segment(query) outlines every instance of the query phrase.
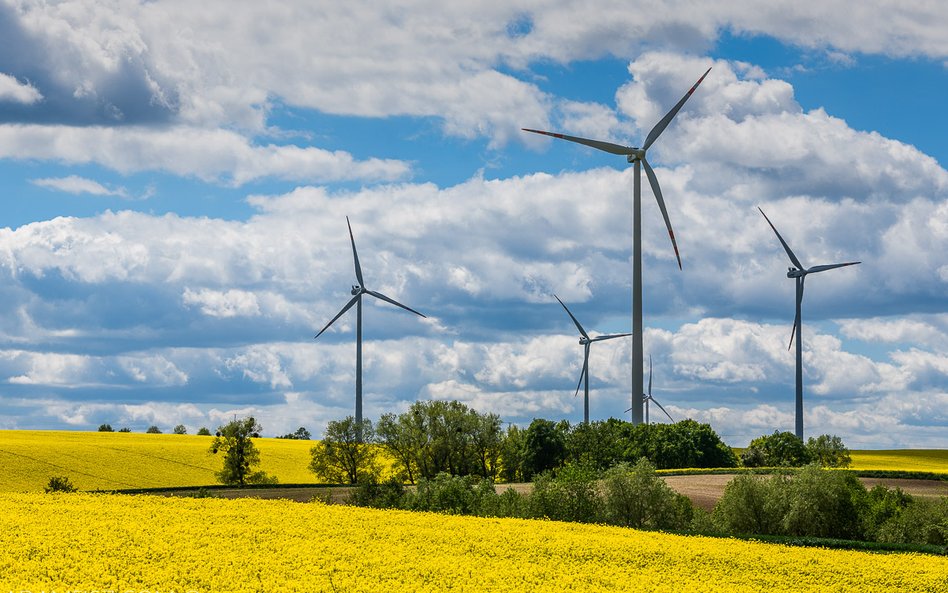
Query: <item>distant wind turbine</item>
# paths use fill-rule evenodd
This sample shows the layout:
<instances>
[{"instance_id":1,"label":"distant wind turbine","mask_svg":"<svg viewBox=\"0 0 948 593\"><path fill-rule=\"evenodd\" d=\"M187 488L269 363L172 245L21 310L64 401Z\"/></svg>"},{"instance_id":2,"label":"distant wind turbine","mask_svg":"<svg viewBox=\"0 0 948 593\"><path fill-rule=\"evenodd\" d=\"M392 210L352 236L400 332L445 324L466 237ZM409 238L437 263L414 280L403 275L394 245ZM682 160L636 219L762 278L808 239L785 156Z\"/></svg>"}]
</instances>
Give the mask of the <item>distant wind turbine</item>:
<instances>
[{"instance_id":1,"label":"distant wind turbine","mask_svg":"<svg viewBox=\"0 0 948 593\"><path fill-rule=\"evenodd\" d=\"M584 423L589 424L589 376L588 367L591 343L632 335L628 333L605 335L601 335L594 338L590 338L587 332L563 302L554 293L554 296L560 303L574 323L581 336L579 342L584 348L584 357L583 366L574 397L578 394L580 386L584 386Z\"/></svg>"},{"instance_id":2,"label":"distant wind turbine","mask_svg":"<svg viewBox=\"0 0 948 593\"><path fill-rule=\"evenodd\" d=\"M426 318L423 314L381 293L367 289L365 285L361 267L348 217L346 217L352 247L356 279L358 284L351 287L352 298L322 329L315 337L316 339L323 333L339 318L355 305L357 309L356 372L356 391L355 418L357 425L357 439L361 442L362 436L362 296L367 294L413 313L421 317Z\"/></svg>"},{"instance_id":3,"label":"distant wind turbine","mask_svg":"<svg viewBox=\"0 0 948 593\"><path fill-rule=\"evenodd\" d=\"M523 131L545 135L581 144L616 155L626 156L628 162L634 165L633 186L633 263L632 298L632 331L633 335L632 358L632 391L631 406L633 424L642 423L643 402L640 395L644 393L643 361L642 282L641 211L641 169L643 165L662 214L675 252L679 267L681 270L681 258L657 178L646 158L647 151L662 133L711 70L710 67L682 98L651 130L641 148L627 146L606 142L533 129L523 128Z\"/></svg>"},{"instance_id":4,"label":"distant wind turbine","mask_svg":"<svg viewBox=\"0 0 948 593\"><path fill-rule=\"evenodd\" d=\"M649 376L648 389L647 393L643 394L643 400L645 404L645 424L649 424L649 402L654 402L668 417L674 423L675 421L659 402L653 397L651 392L652 388L652 364L651 357L649 357ZM626 410L628 413L630 410Z\"/></svg>"},{"instance_id":5,"label":"distant wind turbine","mask_svg":"<svg viewBox=\"0 0 948 593\"><path fill-rule=\"evenodd\" d=\"M804 282L807 274L821 272L832 269L859 264L859 261L815 266L807 269L798 259L767 216L759 206L758 208L773 230L788 256L794 267L788 267L787 278L795 278L796 288L795 318L788 348L792 347L796 334L796 353L795 434L799 439L803 440L803 378L802 355L802 303L804 291Z\"/></svg>"}]
</instances>

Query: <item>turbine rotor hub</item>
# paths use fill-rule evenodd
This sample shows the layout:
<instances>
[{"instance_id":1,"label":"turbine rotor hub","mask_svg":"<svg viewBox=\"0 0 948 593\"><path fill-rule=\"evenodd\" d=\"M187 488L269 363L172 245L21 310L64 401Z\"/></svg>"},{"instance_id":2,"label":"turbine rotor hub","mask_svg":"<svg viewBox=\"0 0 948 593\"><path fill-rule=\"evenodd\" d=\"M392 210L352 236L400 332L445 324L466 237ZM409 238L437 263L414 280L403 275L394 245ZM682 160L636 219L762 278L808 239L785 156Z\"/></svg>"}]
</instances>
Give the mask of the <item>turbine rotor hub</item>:
<instances>
[{"instance_id":1,"label":"turbine rotor hub","mask_svg":"<svg viewBox=\"0 0 948 593\"><path fill-rule=\"evenodd\" d=\"M363 292L363 290L361 286L357 285L352 285L351 294L353 295L357 295Z\"/></svg>"},{"instance_id":2,"label":"turbine rotor hub","mask_svg":"<svg viewBox=\"0 0 948 593\"><path fill-rule=\"evenodd\" d=\"M788 268L787 277L790 278L798 278L804 276L806 273L806 271L797 269L792 267Z\"/></svg>"},{"instance_id":3,"label":"turbine rotor hub","mask_svg":"<svg viewBox=\"0 0 948 593\"><path fill-rule=\"evenodd\" d=\"M633 163L639 160L643 160L645 158L646 152L645 150L640 148L633 147L630 149L634 152L628 155L627 160L629 163Z\"/></svg>"}]
</instances>

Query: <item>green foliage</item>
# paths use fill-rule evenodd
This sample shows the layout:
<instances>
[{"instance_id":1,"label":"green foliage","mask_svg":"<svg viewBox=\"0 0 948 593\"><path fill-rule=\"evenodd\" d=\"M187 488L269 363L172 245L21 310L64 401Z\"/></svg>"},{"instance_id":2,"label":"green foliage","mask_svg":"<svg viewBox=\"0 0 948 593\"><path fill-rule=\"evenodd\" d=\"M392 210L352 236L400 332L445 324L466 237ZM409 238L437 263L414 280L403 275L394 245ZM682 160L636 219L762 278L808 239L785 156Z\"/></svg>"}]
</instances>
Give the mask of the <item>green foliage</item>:
<instances>
[{"instance_id":1,"label":"green foliage","mask_svg":"<svg viewBox=\"0 0 948 593\"><path fill-rule=\"evenodd\" d=\"M56 476L50 478L44 490L47 493L69 493L76 492L77 488L72 484L68 477L60 476Z\"/></svg>"},{"instance_id":2,"label":"green foliage","mask_svg":"<svg viewBox=\"0 0 948 593\"><path fill-rule=\"evenodd\" d=\"M754 439L743 453L741 458L743 463L746 467L799 467L809 464L814 460L810 449L793 433L776 431L771 435L765 435Z\"/></svg>"},{"instance_id":3,"label":"green foliage","mask_svg":"<svg viewBox=\"0 0 948 593\"><path fill-rule=\"evenodd\" d=\"M561 465L565 459L566 453L566 431L551 421L542 419L534 419L525 432L523 445L522 470L524 479L530 480L536 475L555 468Z\"/></svg>"},{"instance_id":4,"label":"green foliage","mask_svg":"<svg viewBox=\"0 0 948 593\"><path fill-rule=\"evenodd\" d=\"M730 534L749 534L774 535L783 533L783 519L787 512L789 502L786 495L788 478L782 475L774 475L767 479L761 476L750 474L742 474L732 479L727 485L712 514L713 525L720 531Z\"/></svg>"},{"instance_id":5,"label":"green foliage","mask_svg":"<svg viewBox=\"0 0 948 593\"><path fill-rule=\"evenodd\" d=\"M220 452L224 453L223 469L215 474L218 480L225 485L268 484L276 484L276 478L268 475L262 471L253 471L260 463L259 452L251 439L259 437L259 432L263 429L252 416L241 420L235 420L224 426L219 427L217 434L212 441L209 452L213 454Z\"/></svg>"},{"instance_id":6,"label":"green foliage","mask_svg":"<svg viewBox=\"0 0 948 593\"><path fill-rule=\"evenodd\" d=\"M345 483L354 484L367 480L377 480L381 470L378 466L372 444L375 440L375 433L371 421L363 420L361 425L351 416L339 421L329 421L322 440L311 449L311 460L309 467L318 477L332 483Z\"/></svg>"},{"instance_id":7,"label":"green foliage","mask_svg":"<svg viewBox=\"0 0 948 593\"><path fill-rule=\"evenodd\" d=\"M579 424L570 430L566 438L567 459L574 463L579 463L591 466L600 471L605 470L625 460L626 448L633 425L620 419L611 418L604 421L597 421Z\"/></svg>"},{"instance_id":8,"label":"green foliage","mask_svg":"<svg viewBox=\"0 0 948 593\"><path fill-rule=\"evenodd\" d=\"M500 446L500 465L499 476L503 481L511 483L525 481L523 475L522 469L525 431L512 424L507 427L507 429L503 436Z\"/></svg>"},{"instance_id":9,"label":"green foliage","mask_svg":"<svg viewBox=\"0 0 948 593\"><path fill-rule=\"evenodd\" d=\"M597 473L590 465L568 464L560 468L555 474L548 471L537 476L534 482L534 489L530 497L530 512L535 517L556 520L592 523L600 521L602 517L602 499L598 494Z\"/></svg>"},{"instance_id":10,"label":"green foliage","mask_svg":"<svg viewBox=\"0 0 948 593\"><path fill-rule=\"evenodd\" d=\"M113 432L113 427L109 424L102 424L97 428L98 432Z\"/></svg>"},{"instance_id":11,"label":"green foliage","mask_svg":"<svg viewBox=\"0 0 948 593\"><path fill-rule=\"evenodd\" d=\"M867 492L867 505L863 519L863 530L867 539L874 540L878 538L880 528L888 521L899 514L913 502L913 498L903 492L900 488L890 489L882 485L877 485Z\"/></svg>"},{"instance_id":12,"label":"green foliage","mask_svg":"<svg viewBox=\"0 0 948 593\"><path fill-rule=\"evenodd\" d=\"M196 434L200 436L211 436L210 430L205 427L201 427L197 432Z\"/></svg>"},{"instance_id":13,"label":"green foliage","mask_svg":"<svg viewBox=\"0 0 948 593\"><path fill-rule=\"evenodd\" d=\"M127 427L123 427L118 430L119 433L130 433L131 431L131 429Z\"/></svg>"},{"instance_id":14,"label":"green foliage","mask_svg":"<svg viewBox=\"0 0 948 593\"><path fill-rule=\"evenodd\" d=\"M302 426L292 433L289 433L282 436L275 437L281 439L298 440L311 440L311 434L309 430Z\"/></svg>"},{"instance_id":15,"label":"green foliage","mask_svg":"<svg viewBox=\"0 0 948 593\"><path fill-rule=\"evenodd\" d=\"M845 468L850 466L852 462L849 449L844 444L840 436L824 434L817 437L810 437L807 442L807 446L811 459L819 464L823 467L838 468Z\"/></svg>"},{"instance_id":16,"label":"green foliage","mask_svg":"<svg viewBox=\"0 0 948 593\"><path fill-rule=\"evenodd\" d=\"M149 434L162 434L162 432L159 427L156 426L156 425L152 425L147 428L146 433Z\"/></svg>"},{"instance_id":17,"label":"green foliage","mask_svg":"<svg viewBox=\"0 0 948 593\"><path fill-rule=\"evenodd\" d=\"M685 529L690 525L693 515L693 509L689 499L673 491L658 475L654 465L643 457L634 466L624 463L615 466L606 471L603 481L603 508L605 520L610 523L628 527L658 529Z\"/></svg>"},{"instance_id":18,"label":"green foliage","mask_svg":"<svg viewBox=\"0 0 948 593\"><path fill-rule=\"evenodd\" d=\"M440 473L432 480L420 479L414 491L407 492L404 501L404 507L411 510L435 512L450 514L481 515L485 508L493 508L492 501L498 497L490 480L473 476L455 476L445 473Z\"/></svg>"},{"instance_id":19,"label":"green foliage","mask_svg":"<svg viewBox=\"0 0 948 593\"><path fill-rule=\"evenodd\" d=\"M356 488L351 491L348 498L348 503L358 506L380 508L403 508L406 490L402 482L395 478L380 483L375 476L369 475L359 482Z\"/></svg>"},{"instance_id":20,"label":"green foliage","mask_svg":"<svg viewBox=\"0 0 948 593\"><path fill-rule=\"evenodd\" d=\"M816 463L805 467L789 481L787 490L788 504L787 513L784 518L784 528L788 535L858 539L862 537L862 517L866 506L867 490L856 477L846 473L822 470Z\"/></svg>"},{"instance_id":21,"label":"green foliage","mask_svg":"<svg viewBox=\"0 0 948 593\"><path fill-rule=\"evenodd\" d=\"M460 476L473 474L490 479L496 478L500 470L501 449L504 441L499 417L494 414L480 414L457 401L420 401L414 403L407 412L399 415L384 414L375 426L378 442L396 461L396 465L407 480L412 483L421 478L431 481L438 473Z\"/></svg>"},{"instance_id":22,"label":"green foliage","mask_svg":"<svg viewBox=\"0 0 948 593\"><path fill-rule=\"evenodd\" d=\"M942 497L936 500L917 499L903 508L879 527L876 539L880 542L926 544L944 546L948 545L948 497Z\"/></svg>"},{"instance_id":23,"label":"green foliage","mask_svg":"<svg viewBox=\"0 0 948 593\"><path fill-rule=\"evenodd\" d=\"M187 430L185 426L183 424L179 424L175 426L173 430L173 434L182 435L183 435L187 434Z\"/></svg>"}]
</instances>

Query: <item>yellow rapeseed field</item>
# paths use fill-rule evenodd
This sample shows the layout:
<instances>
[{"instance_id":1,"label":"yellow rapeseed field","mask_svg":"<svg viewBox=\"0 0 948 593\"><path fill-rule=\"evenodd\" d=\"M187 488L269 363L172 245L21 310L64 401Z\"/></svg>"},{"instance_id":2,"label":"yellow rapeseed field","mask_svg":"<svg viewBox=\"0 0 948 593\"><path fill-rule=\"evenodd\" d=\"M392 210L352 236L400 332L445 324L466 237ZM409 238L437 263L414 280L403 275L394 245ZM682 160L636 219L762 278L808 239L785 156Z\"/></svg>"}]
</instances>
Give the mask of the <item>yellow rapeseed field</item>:
<instances>
[{"instance_id":1,"label":"yellow rapeseed field","mask_svg":"<svg viewBox=\"0 0 948 593\"><path fill-rule=\"evenodd\" d=\"M59 431L38 431L0 430L0 491L15 492L42 490L51 476L66 476L80 490L144 488L211 485L218 483L213 473L222 467L222 457L208 454L211 438L193 435ZM309 451L316 441L307 441L261 438L254 441L261 454L261 469L278 478L281 483L316 483L316 476L307 469L310 459Z\"/></svg>"},{"instance_id":2,"label":"yellow rapeseed field","mask_svg":"<svg viewBox=\"0 0 948 593\"><path fill-rule=\"evenodd\" d=\"M948 473L948 448L938 450L857 450L851 452L852 464L851 469L868 470L898 470Z\"/></svg>"},{"instance_id":3,"label":"yellow rapeseed field","mask_svg":"<svg viewBox=\"0 0 948 593\"><path fill-rule=\"evenodd\" d=\"M509 519L489 519L262 500L179 499L147 496L72 494L0 493L0 591L230 591L385 592L498 591L813 591L948 592L948 558L913 554L887 554L791 547L753 542L681 536L602 526Z\"/></svg>"}]
</instances>

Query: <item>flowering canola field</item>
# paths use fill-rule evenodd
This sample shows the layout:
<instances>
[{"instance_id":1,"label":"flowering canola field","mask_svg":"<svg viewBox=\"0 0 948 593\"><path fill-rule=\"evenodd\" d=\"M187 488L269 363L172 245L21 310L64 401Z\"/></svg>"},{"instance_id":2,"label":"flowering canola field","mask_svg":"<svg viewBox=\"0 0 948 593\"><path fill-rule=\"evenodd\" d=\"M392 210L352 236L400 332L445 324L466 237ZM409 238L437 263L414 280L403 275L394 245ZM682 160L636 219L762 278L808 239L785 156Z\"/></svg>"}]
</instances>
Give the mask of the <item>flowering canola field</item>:
<instances>
[{"instance_id":1,"label":"flowering canola field","mask_svg":"<svg viewBox=\"0 0 948 593\"><path fill-rule=\"evenodd\" d=\"M857 450L851 452L852 464L851 468L861 470L897 470L948 473L948 449L932 450L918 450Z\"/></svg>"},{"instance_id":2,"label":"flowering canola field","mask_svg":"<svg viewBox=\"0 0 948 593\"><path fill-rule=\"evenodd\" d=\"M808 591L948 591L948 558L910 554L872 554L863 552L787 547L762 543L671 535L612 527L509 519L488 519L249 499L229 500L83 494L0 493L0 591L225 591L392 592L449 591Z\"/></svg>"}]
</instances>

